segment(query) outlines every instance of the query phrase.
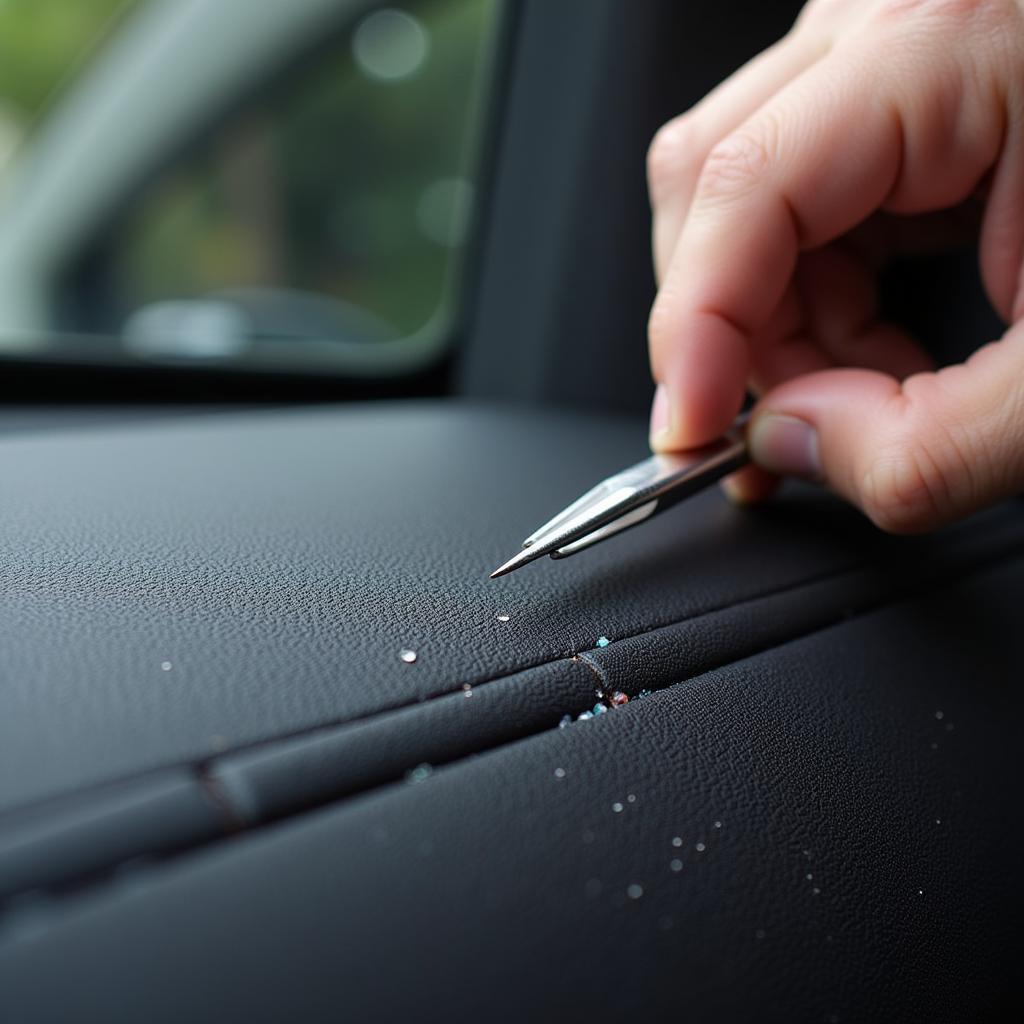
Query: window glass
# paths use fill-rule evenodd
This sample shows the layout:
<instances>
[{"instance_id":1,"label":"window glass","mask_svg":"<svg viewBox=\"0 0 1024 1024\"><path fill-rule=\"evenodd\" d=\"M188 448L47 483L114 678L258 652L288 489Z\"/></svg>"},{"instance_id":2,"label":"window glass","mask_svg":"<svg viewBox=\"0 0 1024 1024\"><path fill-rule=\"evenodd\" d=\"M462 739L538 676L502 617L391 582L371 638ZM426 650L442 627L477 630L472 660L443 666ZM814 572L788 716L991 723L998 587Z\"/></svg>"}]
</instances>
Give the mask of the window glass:
<instances>
[{"instance_id":1,"label":"window glass","mask_svg":"<svg viewBox=\"0 0 1024 1024\"><path fill-rule=\"evenodd\" d=\"M112 336L128 355L150 358L212 358L301 369L394 373L421 365L440 352L450 331L473 212L485 104L499 0L412 0L389 6L334 2L304 45L294 47L283 6L248 0L246 18L272 17L284 45L263 44L262 66L239 91L211 77L208 102L202 97L202 79L215 71L196 59L196 79L152 95L153 124L121 132L106 183L101 158L85 147L80 183L88 228L45 252L25 290L39 300L22 315L36 324L0 323L0 334L24 328L64 335L80 346L90 336ZM109 0L0 0L0 37L5 11L49 8L90 13L89 25L67 33L100 38L115 20L124 27L91 57L93 66L132 67L130 49L172 47L173 31L159 32L158 1L134 5L153 23L140 29L127 4ZM40 27L50 71L0 74L0 148L6 108L17 109L18 125L30 123L73 58L73 48L60 51L57 36ZM184 117L173 104L188 85L187 128L160 140L160 118ZM137 143L141 153L135 174L120 171ZM61 96L87 95L81 72ZM50 159L60 159L60 131L47 147ZM200 12L203 0L169 0ZM208 0L222 22L226 0ZM293 8L316 12L317 0L304 0ZM117 74L107 71L106 90L117 89ZM0 251L0 300L4 295L4 261ZM65 229L55 222L46 234L51 240Z\"/></svg>"},{"instance_id":2,"label":"window glass","mask_svg":"<svg viewBox=\"0 0 1024 1024\"><path fill-rule=\"evenodd\" d=\"M118 24L137 4L138 0L0 0L0 181L7 172L20 145L65 83L72 77L90 53L96 52Z\"/></svg>"}]
</instances>

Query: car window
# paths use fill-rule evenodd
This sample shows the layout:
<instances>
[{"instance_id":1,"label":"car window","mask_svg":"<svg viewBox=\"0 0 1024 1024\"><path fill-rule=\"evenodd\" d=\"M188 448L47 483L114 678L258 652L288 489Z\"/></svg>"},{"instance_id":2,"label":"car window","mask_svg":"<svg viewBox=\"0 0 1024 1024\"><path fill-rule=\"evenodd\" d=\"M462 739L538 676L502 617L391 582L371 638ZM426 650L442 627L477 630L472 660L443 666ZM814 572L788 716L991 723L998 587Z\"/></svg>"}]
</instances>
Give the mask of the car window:
<instances>
[{"instance_id":1,"label":"car window","mask_svg":"<svg viewBox=\"0 0 1024 1024\"><path fill-rule=\"evenodd\" d=\"M91 57L93 66L64 88L56 108L85 104L77 129L106 104L135 102L111 156L82 145L82 175L69 175L65 192L79 190L84 228L73 230L80 212L66 195L57 198L73 215L48 225L49 252L30 263L34 277L0 251L0 336L46 339L59 335L68 346L110 336L130 357L228 360L238 364L390 375L417 368L440 354L451 336L474 205L495 38L502 6L499 0L409 0L393 6L295 0L290 10L301 30L289 18L289 5L233 0L172 0L136 5L48 0L47 7L84 5L92 10L97 35L117 18L117 34ZM210 32L232 32L224 8L232 5L250 22L273 18L260 40L261 68L244 70L245 86L223 84L224 74L198 54L190 67L187 36L174 66L192 82L155 79L150 101L116 96L119 73L125 90L146 77L136 66L151 46L154 61L166 60L176 37L171 23L160 32L159 9L177 4L169 19L193 7L193 32L208 7ZM35 146L52 161L62 160L59 118L57 130ZM39 160L30 138L10 176ZM26 102L25 122L43 107L37 84ZM31 7L25 0L1 0L0 29L4 10ZM0 241L13 211L0 202ZM185 121L160 138L160 119ZM238 48L260 25L239 26ZM186 115L178 95L191 88ZM209 97L202 97L203 76L210 76ZM134 145L141 153L127 173ZM148 112L157 125L141 123Z\"/></svg>"}]
</instances>

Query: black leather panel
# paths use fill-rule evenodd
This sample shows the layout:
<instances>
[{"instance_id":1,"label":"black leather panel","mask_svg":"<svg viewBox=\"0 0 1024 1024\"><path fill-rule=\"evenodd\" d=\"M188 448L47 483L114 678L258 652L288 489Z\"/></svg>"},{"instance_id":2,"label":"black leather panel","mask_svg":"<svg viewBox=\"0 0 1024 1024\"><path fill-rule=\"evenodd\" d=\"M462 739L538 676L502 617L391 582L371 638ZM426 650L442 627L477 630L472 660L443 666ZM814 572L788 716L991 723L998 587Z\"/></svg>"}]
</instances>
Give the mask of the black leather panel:
<instances>
[{"instance_id":1,"label":"black leather panel","mask_svg":"<svg viewBox=\"0 0 1024 1024\"><path fill-rule=\"evenodd\" d=\"M222 837L235 823L192 771L177 768L105 787L102 791L81 795L6 816L0 829L0 908L4 900L73 882L77 884L143 856L161 855Z\"/></svg>"},{"instance_id":2,"label":"black leather panel","mask_svg":"<svg viewBox=\"0 0 1024 1024\"><path fill-rule=\"evenodd\" d=\"M8 1022L58 1018L71 1005L78 1020L381 1020L680 1019L746 1021L954 1021L1017 1018L1022 1004L1008 966L1019 918L1021 824L1004 787L1019 773L1024 637L1017 622L1024 586L1020 563L1009 561L934 593L848 621L660 691L592 721L542 733L439 769L421 784L398 784L268 828L64 903L51 918L11 919L0 943L0 1017Z\"/></svg>"},{"instance_id":3,"label":"black leather panel","mask_svg":"<svg viewBox=\"0 0 1024 1024\"><path fill-rule=\"evenodd\" d=\"M39 437L8 438L0 443L0 636L4 714L0 715L0 811L167 766L200 762L220 752L393 710L593 649L597 635L624 638L909 550L926 564L982 531L1008 546L1024 535L1016 510L1004 509L935 541L890 542L826 496L799 492L762 513L741 512L710 492L639 529L568 561L535 565L495 583L485 577L536 525L606 473L644 455L644 425L603 417L425 404L231 416ZM419 652L413 666L398 660L404 646Z\"/></svg>"}]
</instances>

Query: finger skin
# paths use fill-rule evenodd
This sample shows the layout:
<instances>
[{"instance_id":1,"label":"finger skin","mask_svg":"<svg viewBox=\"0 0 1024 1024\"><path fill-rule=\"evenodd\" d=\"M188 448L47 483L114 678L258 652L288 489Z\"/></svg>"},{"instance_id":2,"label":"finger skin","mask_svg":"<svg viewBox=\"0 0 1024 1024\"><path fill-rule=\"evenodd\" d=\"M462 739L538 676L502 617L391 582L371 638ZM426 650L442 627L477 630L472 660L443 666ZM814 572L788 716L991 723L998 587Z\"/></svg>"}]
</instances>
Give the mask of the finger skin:
<instances>
[{"instance_id":1,"label":"finger skin","mask_svg":"<svg viewBox=\"0 0 1024 1024\"><path fill-rule=\"evenodd\" d=\"M648 182L653 214L652 239L656 278L662 280L687 214L702 166L712 148L756 111L766 100L827 52L830 41L821 33L792 33L754 58L714 90L692 109L665 124L653 138L647 157Z\"/></svg>"},{"instance_id":2,"label":"finger skin","mask_svg":"<svg viewBox=\"0 0 1024 1024\"><path fill-rule=\"evenodd\" d=\"M947 13L955 4L901 4L909 14L901 20L886 9L888 19L842 44L790 83L712 150L704 163L689 212L652 313L650 331L652 370L671 394L671 432L662 438L663 447L696 445L723 431L738 409L753 362L749 350L786 294L801 251L821 246L849 231L881 207L912 213L961 199L973 192L998 155L1006 115L985 68L966 70L948 57L950 49L966 29ZM982 4L959 4L967 16Z\"/></svg>"},{"instance_id":3,"label":"finger skin","mask_svg":"<svg viewBox=\"0 0 1024 1024\"><path fill-rule=\"evenodd\" d=\"M857 369L834 369L790 380L765 395L752 414L750 432L752 455L765 470L784 473L793 470L771 447L771 432L762 428L778 415L804 423L814 432L820 474L833 489L864 510L877 525L890 532L911 533L933 529L1024 488L1024 326L1013 327L1003 339L980 350L965 364L913 376L901 383L882 373Z\"/></svg>"},{"instance_id":4,"label":"finger skin","mask_svg":"<svg viewBox=\"0 0 1024 1024\"><path fill-rule=\"evenodd\" d=\"M780 484L780 478L756 465L750 465L724 478L721 482L722 490L730 501L738 505L752 505L764 502L774 494Z\"/></svg>"}]
</instances>

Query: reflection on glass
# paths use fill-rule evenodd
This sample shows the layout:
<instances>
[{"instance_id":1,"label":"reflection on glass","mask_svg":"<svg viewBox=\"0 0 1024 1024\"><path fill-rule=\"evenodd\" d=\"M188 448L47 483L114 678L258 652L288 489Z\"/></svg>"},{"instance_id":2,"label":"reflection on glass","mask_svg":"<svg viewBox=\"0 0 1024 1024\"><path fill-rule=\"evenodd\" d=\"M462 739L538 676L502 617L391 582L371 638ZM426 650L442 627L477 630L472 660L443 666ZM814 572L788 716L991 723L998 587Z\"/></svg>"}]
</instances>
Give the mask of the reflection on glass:
<instances>
[{"instance_id":1,"label":"reflection on glass","mask_svg":"<svg viewBox=\"0 0 1024 1024\"><path fill-rule=\"evenodd\" d=\"M361 20L353 35L352 48L355 61L360 70L370 78L386 81L395 81L410 77L420 70L427 59L430 46L429 35L421 22L405 11L389 9L372 13Z\"/></svg>"}]
</instances>

